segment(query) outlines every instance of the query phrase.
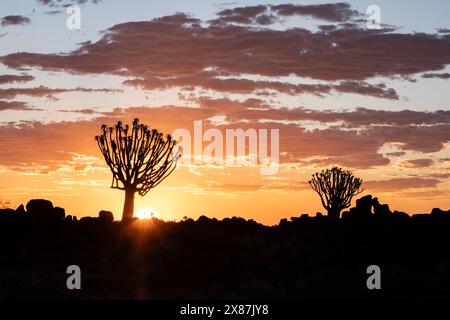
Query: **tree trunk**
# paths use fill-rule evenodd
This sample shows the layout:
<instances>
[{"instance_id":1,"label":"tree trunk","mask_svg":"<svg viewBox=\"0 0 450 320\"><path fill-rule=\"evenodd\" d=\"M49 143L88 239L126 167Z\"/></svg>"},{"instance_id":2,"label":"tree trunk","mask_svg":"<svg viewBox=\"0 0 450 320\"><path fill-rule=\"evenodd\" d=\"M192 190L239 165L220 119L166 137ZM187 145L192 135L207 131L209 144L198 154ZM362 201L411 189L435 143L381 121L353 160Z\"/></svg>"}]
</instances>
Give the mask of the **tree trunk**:
<instances>
[{"instance_id":1,"label":"tree trunk","mask_svg":"<svg viewBox=\"0 0 450 320\"><path fill-rule=\"evenodd\" d=\"M331 219L335 220L338 220L339 219L341 210L340 210L336 208L332 208L328 210L328 215Z\"/></svg>"},{"instance_id":2,"label":"tree trunk","mask_svg":"<svg viewBox=\"0 0 450 320\"><path fill-rule=\"evenodd\" d=\"M133 219L134 209L134 196L136 191L132 189L128 189L126 190L125 191L125 200L123 210L122 221L129 221Z\"/></svg>"}]
</instances>

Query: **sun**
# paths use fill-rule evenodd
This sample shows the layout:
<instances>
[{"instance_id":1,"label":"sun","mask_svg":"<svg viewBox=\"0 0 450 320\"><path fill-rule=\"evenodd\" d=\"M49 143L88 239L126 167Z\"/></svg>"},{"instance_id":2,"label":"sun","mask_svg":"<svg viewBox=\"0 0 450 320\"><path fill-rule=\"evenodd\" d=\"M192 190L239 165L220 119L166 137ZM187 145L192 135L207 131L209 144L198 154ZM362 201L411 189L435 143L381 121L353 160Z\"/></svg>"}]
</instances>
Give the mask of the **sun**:
<instances>
[{"instance_id":1,"label":"sun","mask_svg":"<svg viewBox=\"0 0 450 320\"><path fill-rule=\"evenodd\" d=\"M156 211L152 208L148 207L143 207L139 209L138 209L136 213L136 217L139 219L144 219L159 218L159 216Z\"/></svg>"}]
</instances>

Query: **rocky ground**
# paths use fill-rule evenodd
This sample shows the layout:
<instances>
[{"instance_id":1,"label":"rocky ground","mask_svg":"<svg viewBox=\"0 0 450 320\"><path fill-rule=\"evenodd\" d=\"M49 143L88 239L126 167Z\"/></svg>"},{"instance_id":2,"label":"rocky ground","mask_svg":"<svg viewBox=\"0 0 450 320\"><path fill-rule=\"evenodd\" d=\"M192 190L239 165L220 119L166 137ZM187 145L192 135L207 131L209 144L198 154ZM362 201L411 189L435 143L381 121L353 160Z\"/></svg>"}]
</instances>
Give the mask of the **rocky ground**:
<instances>
[{"instance_id":1,"label":"rocky ground","mask_svg":"<svg viewBox=\"0 0 450 320\"><path fill-rule=\"evenodd\" d=\"M64 209L55 207L47 200L32 200L24 207L0 210L0 298L21 299L27 298L40 299L194 299L198 298L219 299L261 298L278 299L395 299L412 298L417 299L450 298L450 211L434 209L432 213L411 216L401 212L390 212L388 205L380 205L377 199L367 196L357 201L357 206L344 213L341 219L333 220L319 214L313 217L306 215L281 220L278 225L270 227L236 217L219 221L202 216L196 221L189 219L179 222L167 222L156 219L126 223L114 222L111 212L102 211L96 218L85 217L80 219L64 215ZM67 290L66 281L69 276L66 272L68 265L78 265L81 270L81 290ZM381 272L381 290L367 290L366 281L369 276L366 271L369 265L379 265Z\"/></svg>"}]
</instances>

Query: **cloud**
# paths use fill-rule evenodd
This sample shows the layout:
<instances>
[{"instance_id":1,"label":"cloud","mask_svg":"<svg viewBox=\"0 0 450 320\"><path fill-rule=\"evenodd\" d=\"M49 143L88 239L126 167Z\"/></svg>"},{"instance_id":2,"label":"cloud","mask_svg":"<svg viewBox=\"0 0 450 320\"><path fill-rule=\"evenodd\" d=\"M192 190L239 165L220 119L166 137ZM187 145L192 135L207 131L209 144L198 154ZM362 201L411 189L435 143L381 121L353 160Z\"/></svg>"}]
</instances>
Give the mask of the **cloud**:
<instances>
[{"instance_id":1,"label":"cloud","mask_svg":"<svg viewBox=\"0 0 450 320\"><path fill-rule=\"evenodd\" d=\"M438 152L443 149L450 140L450 111L420 112L407 110L397 111L370 110L362 108L351 111L320 111L301 108L297 109L289 109L285 108L275 109L266 107L261 100L248 100L241 102L225 99L212 99L204 97L196 100L201 107L197 112L205 110L204 117L209 118L220 115L229 123L225 126L232 128L238 127L247 128L279 128L282 138L280 142L280 150L288 153L289 157L283 160L292 162L301 161L307 164L327 165L336 164L355 168L365 168L390 164L389 159L378 153L384 144L397 143L401 153L408 150L428 153ZM341 120L342 124L332 126L326 129L307 130L301 126L303 121L317 121L321 123L335 123ZM311 157L319 157L314 160L303 160ZM262 124L260 119L266 119Z\"/></svg>"},{"instance_id":2,"label":"cloud","mask_svg":"<svg viewBox=\"0 0 450 320\"><path fill-rule=\"evenodd\" d=\"M403 126L405 127L381 126L373 127L367 130L367 134L374 135L379 141L392 142L398 142L400 150L408 150L417 151L425 153L432 153L440 151L444 149L446 143L450 141L450 124L446 124L430 126Z\"/></svg>"},{"instance_id":3,"label":"cloud","mask_svg":"<svg viewBox=\"0 0 450 320\"><path fill-rule=\"evenodd\" d=\"M207 183L200 188L204 191L213 191L236 192L243 192L266 191L301 191L310 190L310 185L305 181L293 181L287 180L285 181L278 181L272 182L262 181L250 183L241 182L237 182L233 183L229 182L222 183L222 182Z\"/></svg>"},{"instance_id":4,"label":"cloud","mask_svg":"<svg viewBox=\"0 0 450 320\"><path fill-rule=\"evenodd\" d=\"M395 111L375 110L363 108L358 108L351 111L337 111L329 110L321 111L304 108L297 108L293 109L285 108L279 108L275 109L265 105L262 100L254 99L249 99L242 102L225 98L223 99L216 99L205 97L199 97L192 100L199 104L204 108L215 109L219 112L227 115L227 120L240 122L243 119L257 122L260 119L265 119L290 122L295 121L317 121L325 123L333 123L341 120L346 128L357 128L383 125L388 127L409 126L415 127L417 126L446 124L450 124L450 110L440 110L432 112L405 110Z\"/></svg>"},{"instance_id":5,"label":"cloud","mask_svg":"<svg viewBox=\"0 0 450 320\"><path fill-rule=\"evenodd\" d=\"M71 113L77 113L90 115L98 113L95 110L91 109L83 109L69 110L65 110L59 109L58 112Z\"/></svg>"},{"instance_id":6,"label":"cloud","mask_svg":"<svg viewBox=\"0 0 450 320\"><path fill-rule=\"evenodd\" d=\"M18 82L26 82L34 80L34 77L29 75L0 75L0 84L4 84Z\"/></svg>"},{"instance_id":7,"label":"cloud","mask_svg":"<svg viewBox=\"0 0 450 320\"><path fill-rule=\"evenodd\" d=\"M429 176L435 178L442 179L446 179L450 178L450 173L432 173L434 174L430 174Z\"/></svg>"},{"instance_id":8,"label":"cloud","mask_svg":"<svg viewBox=\"0 0 450 320\"><path fill-rule=\"evenodd\" d=\"M38 86L40 87L26 88L14 88L0 89L0 99L12 99L17 96L22 95L36 97L50 96L56 94L67 92L116 92L121 91L116 89L92 88L83 88L81 87L65 89L67 88L51 88L44 86Z\"/></svg>"},{"instance_id":9,"label":"cloud","mask_svg":"<svg viewBox=\"0 0 450 320\"><path fill-rule=\"evenodd\" d=\"M81 5L87 3L97 4L101 2L103 0L37 0L39 4L45 5L51 7L67 7L73 5Z\"/></svg>"},{"instance_id":10,"label":"cloud","mask_svg":"<svg viewBox=\"0 0 450 320\"><path fill-rule=\"evenodd\" d=\"M46 157L40 159L39 152L14 155L14 159L24 159L25 166L38 161L49 164L60 157L60 151L91 155L94 150L83 147L92 143L89 137L94 136L102 123L113 124L118 120L129 121L135 116L140 117L142 121L166 132L171 132L178 127L192 130L194 120L203 120L204 129L214 127L223 131L234 128L251 129L280 129L280 151L287 155L281 158L282 163L300 163L304 165L326 166L334 164L355 168L367 168L388 165L390 160L378 152L384 145L395 142L402 152L409 150L430 153L441 151L450 140L450 112L444 111L431 112L393 111L383 111L360 109L345 112L323 111L316 111L305 109L271 109L260 100L250 99L242 102L225 99L216 100L205 98L197 100L200 107L196 108L171 106L153 108L139 107L116 109L112 112L98 113L94 120L59 124L24 124L10 137L0 129L2 145L12 144L11 148L28 145L31 149L39 144L39 138L44 131L53 133L48 137ZM343 120L342 124L323 129L307 130L301 126L302 121L337 122ZM71 141L70 135L65 136L68 129L76 133L76 147L66 143L61 150L60 139ZM228 124L215 124L207 119L222 115ZM5 164L11 153L0 154L0 164ZM23 132L29 132L26 137L34 136L34 141L21 141ZM95 114L88 109L74 111L87 114ZM59 150L53 158L51 149ZM10 161L16 165L18 161Z\"/></svg>"},{"instance_id":11,"label":"cloud","mask_svg":"<svg viewBox=\"0 0 450 320\"><path fill-rule=\"evenodd\" d=\"M56 15L63 12L64 11L58 10L52 10L44 12L44 14L51 15Z\"/></svg>"},{"instance_id":12,"label":"cloud","mask_svg":"<svg viewBox=\"0 0 450 320\"><path fill-rule=\"evenodd\" d=\"M381 111L384 116L374 120L375 125L366 125L369 121L366 117L364 109L343 113L340 118L355 124L360 123L365 124L357 129L348 128L345 124L324 129L307 130L300 125L284 120L289 119L324 119L330 121L339 119L339 113L330 111L314 112L305 109L291 110L286 109L280 110L269 109L258 99L240 102L229 100L204 100L199 102L201 107L196 108L175 106L118 108L111 112L101 113L92 120L43 124L36 122L6 125L0 127L0 143L3 147L0 151L0 165L9 166L19 166L17 159L21 159L22 165L27 166L36 163L56 168L59 161L70 159L71 153L84 154L90 156L97 156L98 152L92 140L103 123L111 125L120 120L129 123L135 117L139 117L143 123L147 123L164 132L171 132L178 128L186 128L192 132L194 120L203 120L204 130L214 127L225 133L225 129L280 129L280 151L283 155L280 163L297 163L303 165L327 166L335 164L353 168L366 168L388 165L390 160L378 152L386 144L396 142L402 151L411 150L432 153L442 150L450 139L450 124L440 124L423 126L411 125L404 120L402 125L376 125L391 117L393 122L400 121L402 111L385 114ZM439 113L424 113L422 121L418 116L408 119L413 122L427 121L431 123L438 121ZM209 119L219 115L224 116L228 124L214 124ZM39 150L44 143L46 147L44 152ZM270 118L279 118L285 121L275 121ZM259 106L261 110L251 109ZM269 119L262 123L260 119Z\"/></svg>"},{"instance_id":13,"label":"cloud","mask_svg":"<svg viewBox=\"0 0 450 320\"><path fill-rule=\"evenodd\" d=\"M360 81L346 81L336 84L331 85L319 84L294 84L286 82L243 79L232 78L222 79L220 74L213 72L202 72L195 75L163 78L155 76L144 79L133 79L124 81L124 84L139 87L147 90L164 89L175 87L181 87L186 90L192 90L197 87L204 89L213 90L217 92L248 94L258 91L273 90L282 93L291 95L306 94L306 93L321 96L329 94L333 91L344 93L352 93L388 99L398 99L399 97L394 89L388 88L383 84L374 85Z\"/></svg>"},{"instance_id":14,"label":"cloud","mask_svg":"<svg viewBox=\"0 0 450 320\"><path fill-rule=\"evenodd\" d=\"M30 108L29 108L27 104L24 102L17 101L13 101L9 102L9 101L0 100L0 111L9 110L34 110Z\"/></svg>"},{"instance_id":15,"label":"cloud","mask_svg":"<svg viewBox=\"0 0 450 320\"><path fill-rule=\"evenodd\" d=\"M223 10L217 13L219 18L210 21L210 23L217 24L235 23L244 24L252 24L254 23L263 25L270 24L275 22L276 16L271 16L266 14L270 7L263 5L259 5L257 6L238 7L236 8Z\"/></svg>"},{"instance_id":16,"label":"cloud","mask_svg":"<svg viewBox=\"0 0 450 320\"><path fill-rule=\"evenodd\" d=\"M346 22L356 18L361 18L363 15L356 10L351 9L350 3L332 3L330 4L306 5L283 4L279 5L262 5L239 7L223 10L217 13L218 18L210 21L211 23L216 24L236 23L241 24L251 24L268 25L280 20L284 17L293 16L307 16L316 19L325 20L331 22Z\"/></svg>"},{"instance_id":17,"label":"cloud","mask_svg":"<svg viewBox=\"0 0 450 320\"><path fill-rule=\"evenodd\" d=\"M241 86L246 93L255 87L294 92L311 92L316 90L316 95L330 90L363 94L390 99L398 99L395 91L380 85L373 85L362 82L373 77L406 76L421 72L440 70L450 63L450 35L417 33L409 34L396 33L391 30L371 30L353 25L341 27L335 30L314 32L299 28L280 30L265 28L255 28L250 25L223 25L205 24L200 20L181 13L148 21L129 22L118 24L104 31L103 36L99 41L82 43L78 49L68 53L50 54L19 52L0 57L1 62L12 68L32 67L83 74L112 74L130 77L128 84L138 84L150 87L184 85L189 81L194 85L214 88L218 90L235 90ZM295 76L330 81L322 85L297 85L278 81L280 76ZM341 20L348 16L346 6L339 4L340 14L330 14L328 7L314 6L318 16ZM288 14L291 7L274 6L279 13ZM256 77L253 81L237 79L237 75L248 75ZM271 84L266 80L260 80L259 76L271 77L275 83ZM246 11L240 15L252 15Z\"/></svg>"},{"instance_id":18,"label":"cloud","mask_svg":"<svg viewBox=\"0 0 450 320\"><path fill-rule=\"evenodd\" d=\"M416 177L409 178L396 178L387 180L367 181L364 182L364 186L367 190L374 191L393 192L400 191L408 189L417 188L433 188L437 186L440 180L436 179L432 179Z\"/></svg>"},{"instance_id":19,"label":"cloud","mask_svg":"<svg viewBox=\"0 0 450 320\"><path fill-rule=\"evenodd\" d=\"M8 15L10 16L6 16L0 19L0 23L2 26L19 25L25 25L30 23L32 21L28 18L20 15Z\"/></svg>"},{"instance_id":20,"label":"cloud","mask_svg":"<svg viewBox=\"0 0 450 320\"><path fill-rule=\"evenodd\" d=\"M440 190L434 189L429 191L423 190L417 191L411 190L405 191L407 192L402 192L402 197L415 199L428 200L434 200L435 202L436 198L439 198L448 199L450 192L447 190Z\"/></svg>"},{"instance_id":21,"label":"cloud","mask_svg":"<svg viewBox=\"0 0 450 320\"><path fill-rule=\"evenodd\" d=\"M403 167L408 168L421 168L428 167L434 164L434 160L432 159L425 158L421 159L417 159L404 161L401 163L399 164Z\"/></svg>"},{"instance_id":22,"label":"cloud","mask_svg":"<svg viewBox=\"0 0 450 320\"><path fill-rule=\"evenodd\" d=\"M350 3L333 3L331 4L305 5L284 4L278 5L262 5L239 7L223 10L217 13L218 18L210 21L213 24L225 24L229 23L267 25L274 23L280 20L284 17L293 16L307 16L315 19L319 19L334 22L346 22L356 18L361 18L363 15L356 10L351 9Z\"/></svg>"},{"instance_id":23,"label":"cloud","mask_svg":"<svg viewBox=\"0 0 450 320\"><path fill-rule=\"evenodd\" d=\"M450 29L448 28L438 28L437 31L439 33L450 33Z\"/></svg>"},{"instance_id":24,"label":"cloud","mask_svg":"<svg viewBox=\"0 0 450 320\"><path fill-rule=\"evenodd\" d=\"M425 79L432 78L436 78L445 79L450 79L450 73L426 73L422 75L422 78L427 78Z\"/></svg>"},{"instance_id":25,"label":"cloud","mask_svg":"<svg viewBox=\"0 0 450 320\"><path fill-rule=\"evenodd\" d=\"M271 9L278 14L282 16L292 16L296 15L309 16L313 18L325 20L332 22L344 22L350 20L354 18L359 18L363 15L355 10L351 9L350 4L346 3L334 3L330 4L306 5L283 4L272 6Z\"/></svg>"},{"instance_id":26,"label":"cloud","mask_svg":"<svg viewBox=\"0 0 450 320\"><path fill-rule=\"evenodd\" d=\"M386 88L385 84L372 85L361 81L344 81L338 85L333 87L335 91L346 93L352 93L375 97L382 98L397 100L399 99L399 97L394 89L390 88Z\"/></svg>"},{"instance_id":27,"label":"cloud","mask_svg":"<svg viewBox=\"0 0 450 320\"><path fill-rule=\"evenodd\" d=\"M103 123L112 124L119 120L130 122L133 117L140 117L141 121L166 132L179 128L191 129L195 120L203 120L205 129L214 127L222 131L233 128L252 129L279 129L282 163L315 166L328 166L333 164L362 169L389 165L389 157L405 155L408 150L428 153L422 157L433 157L432 153L442 150L450 140L450 110L430 112L405 110L395 111L371 110L364 108L336 111L330 110L320 111L303 108L272 107L269 102L254 98L254 93L261 94L275 92L292 95L311 94L320 96L337 93L350 93L394 100L399 99L397 92L372 77L404 77L418 73L434 74L450 63L450 35L417 33L401 34L387 29L369 30L354 23L361 15L344 3L322 5L288 5L243 7L219 11L216 21L207 23L182 13L146 21L120 23L106 30L99 41L81 43L79 48L67 53L41 53L19 52L0 57L1 62L8 67L19 69L29 67L80 74L112 74L126 77L124 84L150 90L166 89L176 87L188 91L185 100L196 103L196 108L176 106L119 108L107 113L98 113L88 108L73 110L57 110L96 116L91 120L43 124L36 121L0 126L0 165L17 169L43 166L50 172L73 158L73 154L99 156L93 138ZM281 18L298 14L339 24L323 26L316 32L299 28L276 30L268 27L274 17ZM0 99L13 99L21 95L39 97L74 91L80 92L115 91L110 89L68 88L52 88L40 86L32 88L18 88L0 89ZM234 93L253 96L238 100L203 97L189 93L198 88L223 94ZM1 101L0 110L28 108L24 102ZM395 142L399 149L394 153L381 154L384 145ZM424 167L428 163L410 160L409 166ZM228 124L210 121L219 115ZM25 78L8 78L2 81L25 81ZM309 78L307 83L299 83L295 77ZM306 128L306 122L318 123L316 127ZM240 188L255 188L251 185Z\"/></svg>"},{"instance_id":28,"label":"cloud","mask_svg":"<svg viewBox=\"0 0 450 320\"><path fill-rule=\"evenodd\" d=\"M391 157L398 157L403 156L407 153L403 151L399 151L397 152L390 152L385 154L386 156Z\"/></svg>"}]
</instances>

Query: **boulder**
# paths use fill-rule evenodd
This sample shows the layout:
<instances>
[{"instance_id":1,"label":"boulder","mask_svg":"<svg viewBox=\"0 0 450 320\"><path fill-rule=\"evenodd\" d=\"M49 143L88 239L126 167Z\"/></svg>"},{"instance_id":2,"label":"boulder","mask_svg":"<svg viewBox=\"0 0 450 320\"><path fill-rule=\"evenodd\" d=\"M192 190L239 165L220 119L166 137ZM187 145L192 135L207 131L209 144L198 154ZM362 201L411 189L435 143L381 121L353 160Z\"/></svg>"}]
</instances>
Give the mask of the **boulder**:
<instances>
[{"instance_id":1,"label":"boulder","mask_svg":"<svg viewBox=\"0 0 450 320\"><path fill-rule=\"evenodd\" d=\"M80 223L84 223L89 224L93 223L96 219L92 217L88 216L83 216L85 217L81 217L79 221Z\"/></svg>"},{"instance_id":2,"label":"boulder","mask_svg":"<svg viewBox=\"0 0 450 320\"><path fill-rule=\"evenodd\" d=\"M112 212L111 211L101 210L98 217L101 222L110 224L111 223L114 221L114 216Z\"/></svg>"},{"instance_id":3,"label":"boulder","mask_svg":"<svg viewBox=\"0 0 450 320\"><path fill-rule=\"evenodd\" d=\"M12 216L16 214L16 211L14 209L6 208L4 209L0 209L0 215L5 216Z\"/></svg>"},{"instance_id":4,"label":"boulder","mask_svg":"<svg viewBox=\"0 0 450 320\"><path fill-rule=\"evenodd\" d=\"M366 195L368 196L361 197L361 198L356 200L356 210L357 210L359 214L367 215L371 215L372 211L372 195Z\"/></svg>"},{"instance_id":5,"label":"boulder","mask_svg":"<svg viewBox=\"0 0 450 320\"><path fill-rule=\"evenodd\" d=\"M23 204L22 204L16 209L16 213L20 215L22 215L26 214L26 212L25 208Z\"/></svg>"},{"instance_id":6,"label":"boulder","mask_svg":"<svg viewBox=\"0 0 450 320\"><path fill-rule=\"evenodd\" d=\"M209 223L210 221L210 219L204 215L201 215L197 220L196 222L200 224L202 224ZM230 220L229 217L228 220Z\"/></svg>"},{"instance_id":7,"label":"boulder","mask_svg":"<svg viewBox=\"0 0 450 320\"><path fill-rule=\"evenodd\" d=\"M60 207L56 207L53 209L53 213L54 217L61 220L64 219L65 215L65 209Z\"/></svg>"},{"instance_id":8,"label":"boulder","mask_svg":"<svg viewBox=\"0 0 450 320\"><path fill-rule=\"evenodd\" d=\"M364 220L364 221L372 217L372 196L368 195L356 200L356 206L351 208L347 211L342 214L342 217L346 219L355 220Z\"/></svg>"},{"instance_id":9,"label":"boulder","mask_svg":"<svg viewBox=\"0 0 450 320\"><path fill-rule=\"evenodd\" d=\"M384 217L392 213L389 207L389 205L385 204L380 204L377 197L372 200L372 203L373 209L375 216L380 217Z\"/></svg>"},{"instance_id":10,"label":"boulder","mask_svg":"<svg viewBox=\"0 0 450 320\"><path fill-rule=\"evenodd\" d=\"M344 219L346 219L350 217L350 212L346 210L347 211L343 211L341 217Z\"/></svg>"},{"instance_id":11,"label":"boulder","mask_svg":"<svg viewBox=\"0 0 450 320\"><path fill-rule=\"evenodd\" d=\"M54 207L51 201L42 199L33 199L28 202L26 206L26 210L29 215L33 219L41 221L56 220L60 220L64 219L65 215L65 210L60 207Z\"/></svg>"},{"instance_id":12,"label":"boulder","mask_svg":"<svg viewBox=\"0 0 450 320\"><path fill-rule=\"evenodd\" d=\"M289 224L288 220L285 218L284 218L280 220L279 225L280 226L285 226Z\"/></svg>"},{"instance_id":13,"label":"boulder","mask_svg":"<svg viewBox=\"0 0 450 320\"><path fill-rule=\"evenodd\" d=\"M445 211L439 208L433 208L431 212L432 215L445 215L450 214L450 209L449 211Z\"/></svg>"},{"instance_id":14,"label":"boulder","mask_svg":"<svg viewBox=\"0 0 450 320\"><path fill-rule=\"evenodd\" d=\"M394 218L395 220L400 221L398 220L402 221L409 220L411 217L405 212L395 210L390 216Z\"/></svg>"},{"instance_id":15,"label":"boulder","mask_svg":"<svg viewBox=\"0 0 450 320\"><path fill-rule=\"evenodd\" d=\"M54 207L51 201L42 199L33 199L28 202L26 206L26 210L31 217L40 220L44 220L48 219L52 217Z\"/></svg>"}]
</instances>

